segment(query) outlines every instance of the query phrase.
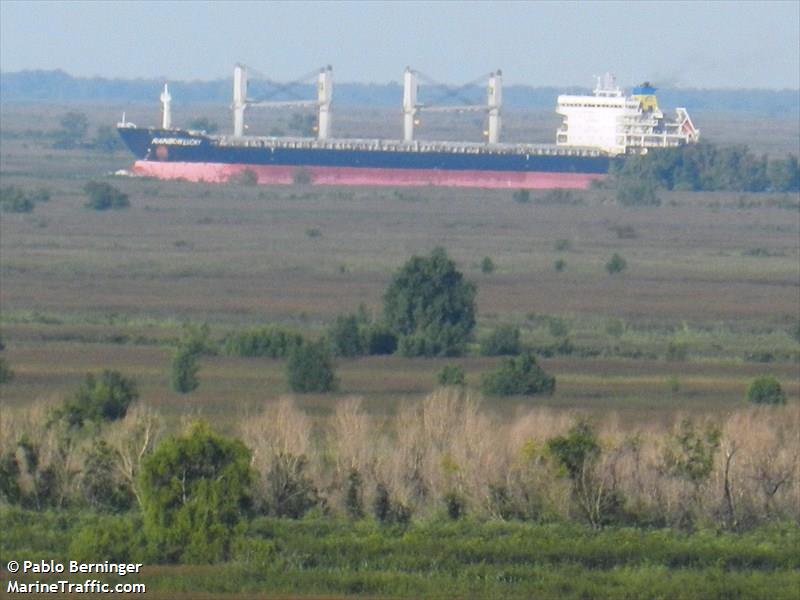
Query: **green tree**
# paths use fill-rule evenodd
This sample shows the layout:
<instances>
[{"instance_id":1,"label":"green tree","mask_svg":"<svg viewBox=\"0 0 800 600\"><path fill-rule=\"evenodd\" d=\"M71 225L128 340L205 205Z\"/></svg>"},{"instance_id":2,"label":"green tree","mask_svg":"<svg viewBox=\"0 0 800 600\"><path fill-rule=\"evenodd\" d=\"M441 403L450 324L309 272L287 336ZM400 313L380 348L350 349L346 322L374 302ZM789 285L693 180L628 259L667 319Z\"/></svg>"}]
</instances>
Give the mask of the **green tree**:
<instances>
[{"instance_id":1,"label":"green tree","mask_svg":"<svg viewBox=\"0 0 800 600\"><path fill-rule=\"evenodd\" d=\"M787 400L786 395L779 382L774 376L761 376L752 381L747 392L747 398L751 403L760 404L785 404Z\"/></svg>"},{"instance_id":2,"label":"green tree","mask_svg":"<svg viewBox=\"0 0 800 600\"><path fill-rule=\"evenodd\" d=\"M182 336L179 341L172 362L171 380L173 389L180 393L188 393L196 389L199 385L197 374L199 370L198 360L201 355L215 353L210 341L210 329L207 323L199 327L185 324L183 330Z\"/></svg>"},{"instance_id":3,"label":"green tree","mask_svg":"<svg viewBox=\"0 0 800 600\"><path fill-rule=\"evenodd\" d=\"M241 441L222 437L211 431L207 424L199 422L193 424L185 435L169 439L161 443L154 452L144 460L141 476L141 485L145 533L153 553L158 559L170 562L211 563L229 559L231 551L231 543L240 529L240 525L251 510L252 502L251 492L252 476L250 465L251 454Z\"/></svg>"},{"instance_id":4,"label":"green tree","mask_svg":"<svg viewBox=\"0 0 800 600\"><path fill-rule=\"evenodd\" d=\"M199 369L199 365L197 364L198 354L192 351L190 347L179 346L173 356L171 368L171 381L173 390L177 392L185 394L193 391L199 386L199 380L197 376Z\"/></svg>"},{"instance_id":5,"label":"green tree","mask_svg":"<svg viewBox=\"0 0 800 600\"><path fill-rule=\"evenodd\" d=\"M98 378L92 373L86 375L80 386L73 396L67 400L54 413L55 420L63 419L72 427L81 427L87 421L99 422L116 420L124 417L129 407L138 397L138 392L134 380L127 378L117 371L104 370Z\"/></svg>"},{"instance_id":6,"label":"green tree","mask_svg":"<svg viewBox=\"0 0 800 600\"><path fill-rule=\"evenodd\" d=\"M481 269L482 273L487 274L493 273L496 269L496 265L489 255L483 258L481 265Z\"/></svg>"},{"instance_id":7,"label":"green tree","mask_svg":"<svg viewBox=\"0 0 800 600\"><path fill-rule=\"evenodd\" d=\"M559 436L547 440L547 449L559 462L565 469L571 480L576 481L588 465L595 462L600 455L601 449L593 429L589 423L581 421L571 428L566 436Z\"/></svg>"},{"instance_id":8,"label":"green tree","mask_svg":"<svg viewBox=\"0 0 800 600\"><path fill-rule=\"evenodd\" d=\"M302 393L324 392L335 391L338 385L334 372L333 361L330 351L324 339L315 342L305 341L290 352L287 364L288 381L292 391Z\"/></svg>"},{"instance_id":9,"label":"green tree","mask_svg":"<svg viewBox=\"0 0 800 600\"><path fill-rule=\"evenodd\" d=\"M627 268L627 262L622 256L617 253L614 253L611 258L606 264L605 267L608 273L613 275L614 274L620 273Z\"/></svg>"},{"instance_id":10,"label":"green tree","mask_svg":"<svg viewBox=\"0 0 800 600\"><path fill-rule=\"evenodd\" d=\"M62 116L59 122L62 128L55 132L55 138L54 147L61 149L69 149L77 147L83 143L89 127L88 117L83 113L74 111L70 111Z\"/></svg>"},{"instance_id":11,"label":"green tree","mask_svg":"<svg viewBox=\"0 0 800 600\"><path fill-rule=\"evenodd\" d=\"M538 364L534 355L530 352L526 352L516 357L504 359L499 369L483 376L481 388L486 395L500 396L517 395L552 394L555 390L555 377L548 374Z\"/></svg>"},{"instance_id":12,"label":"green tree","mask_svg":"<svg viewBox=\"0 0 800 600\"><path fill-rule=\"evenodd\" d=\"M83 187L88 199L84 206L96 210L123 209L129 207L130 203L127 195L116 188L105 182L90 181Z\"/></svg>"},{"instance_id":13,"label":"green tree","mask_svg":"<svg viewBox=\"0 0 800 600\"><path fill-rule=\"evenodd\" d=\"M384 296L384 314L386 322L398 337L400 352L407 356L452 356L461 354L475 327L475 287L473 283L466 281L442 248L437 248L428 257L414 256L395 274Z\"/></svg>"},{"instance_id":14,"label":"green tree","mask_svg":"<svg viewBox=\"0 0 800 600\"><path fill-rule=\"evenodd\" d=\"M771 190L778 192L796 192L800 191L800 167L797 156L793 155L789 155L785 160L776 159L769 162L767 170L767 174Z\"/></svg>"}]
</instances>

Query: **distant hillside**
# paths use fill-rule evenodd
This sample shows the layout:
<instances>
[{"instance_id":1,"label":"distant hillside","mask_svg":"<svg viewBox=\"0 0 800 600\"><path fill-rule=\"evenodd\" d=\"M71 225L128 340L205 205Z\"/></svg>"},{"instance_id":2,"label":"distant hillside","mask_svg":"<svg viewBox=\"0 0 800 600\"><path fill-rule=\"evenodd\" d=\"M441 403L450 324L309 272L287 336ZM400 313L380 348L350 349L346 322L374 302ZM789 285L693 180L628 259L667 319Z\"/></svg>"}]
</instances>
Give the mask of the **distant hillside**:
<instances>
[{"instance_id":1,"label":"distant hillside","mask_svg":"<svg viewBox=\"0 0 800 600\"><path fill-rule=\"evenodd\" d=\"M156 79L117 79L73 77L62 71L26 71L0 74L0 102L156 102L164 81ZM665 88L659 90L660 103L666 107L683 106L691 110L712 110L749 113L772 117L797 117L800 113L800 90L706 90ZM336 102L343 106L392 107L400 104L403 89L396 83L383 84L337 83L335 90ZM169 82L171 91L176 103L229 103L231 93L231 80L219 79L211 81ZM554 108L557 95L562 93L589 92L585 87L562 88L511 85L504 88L504 101L507 108ZM308 84L292 88L293 96L288 96L267 82L252 81L249 92L254 98L269 97L278 100L296 97L312 97L315 86ZM483 85L460 90L458 97L448 96L448 103L465 101L482 102L485 93ZM447 94L446 88L429 87L420 88L421 102L433 103Z\"/></svg>"}]
</instances>

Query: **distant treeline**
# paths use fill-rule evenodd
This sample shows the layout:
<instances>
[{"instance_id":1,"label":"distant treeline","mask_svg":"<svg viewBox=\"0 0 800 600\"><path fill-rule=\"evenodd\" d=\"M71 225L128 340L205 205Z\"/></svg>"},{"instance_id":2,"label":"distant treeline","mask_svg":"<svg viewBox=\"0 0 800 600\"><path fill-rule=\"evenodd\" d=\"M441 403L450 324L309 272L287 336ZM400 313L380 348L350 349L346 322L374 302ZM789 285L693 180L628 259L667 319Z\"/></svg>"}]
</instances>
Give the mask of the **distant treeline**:
<instances>
[{"instance_id":1,"label":"distant treeline","mask_svg":"<svg viewBox=\"0 0 800 600\"><path fill-rule=\"evenodd\" d=\"M769 160L766 156L757 156L745 146L718 146L702 143L627 158L615 172L615 177L620 184L630 183L647 184L654 187L670 190L694 191L785 192L800 192L800 169L797 156L789 155L785 158Z\"/></svg>"},{"instance_id":2,"label":"distant treeline","mask_svg":"<svg viewBox=\"0 0 800 600\"><path fill-rule=\"evenodd\" d=\"M3 102L156 102L164 81L160 79L118 79L73 77L61 70L51 71L26 71L0 74L0 96ZM729 90L664 88L658 91L660 102L666 107L683 106L691 110L710 110L752 113L774 117L797 117L800 107L800 90ZM386 84L368 83L337 83L335 92L337 105L349 106L398 107L402 97L402 84L391 82ZM507 108L553 109L557 95L565 93L589 93L590 89L579 87L537 87L510 84L504 88L504 101ZM209 81L169 81L173 95L177 103L229 103L232 85L228 78ZM458 89L458 94L443 86L421 86L420 101L424 103L480 103L485 101L485 87L480 84ZM250 86L250 94L255 98L282 100L314 96L315 84L309 83L290 87L287 94L284 84L253 80Z\"/></svg>"}]
</instances>

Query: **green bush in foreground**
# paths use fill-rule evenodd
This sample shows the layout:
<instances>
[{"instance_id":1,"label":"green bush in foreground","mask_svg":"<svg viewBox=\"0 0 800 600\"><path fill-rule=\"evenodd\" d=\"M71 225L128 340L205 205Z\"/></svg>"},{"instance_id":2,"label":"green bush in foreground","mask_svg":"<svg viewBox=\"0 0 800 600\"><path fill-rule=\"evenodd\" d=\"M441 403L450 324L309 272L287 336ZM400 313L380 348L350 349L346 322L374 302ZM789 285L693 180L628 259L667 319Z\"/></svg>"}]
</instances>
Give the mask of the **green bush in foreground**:
<instances>
[{"instance_id":1,"label":"green bush in foreground","mask_svg":"<svg viewBox=\"0 0 800 600\"><path fill-rule=\"evenodd\" d=\"M751 403L760 404L786 404L786 395L779 382L774 376L762 376L754 379L747 391L747 398Z\"/></svg>"},{"instance_id":2,"label":"green bush in foreground","mask_svg":"<svg viewBox=\"0 0 800 600\"><path fill-rule=\"evenodd\" d=\"M250 465L250 452L241 441L222 437L212 432L205 423L195 423L187 434L164 441L143 463L141 483L144 525L150 551L161 562L212 563L230 558L231 543L239 530L239 524L250 512L252 476Z\"/></svg>"},{"instance_id":3,"label":"green bush in foreground","mask_svg":"<svg viewBox=\"0 0 800 600\"><path fill-rule=\"evenodd\" d=\"M530 352L526 352L516 357L505 359L497 371L484 375L481 388L485 394L495 396L547 394L552 394L555 390L555 377L549 375L539 366L534 355Z\"/></svg>"},{"instance_id":4,"label":"green bush in foreground","mask_svg":"<svg viewBox=\"0 0 800 600\"><path fill-rule=\"evenodd\" d=\"M799 529L791 522L735 534L702 529L689 534L673 530L608 527L597 530L569 523L539 524L514 521L474 521L467 516L454 520L443 518L411 523L403 527L383 525L375 519L310 518L298 520L256 517L231 540L231 562L204 566L147 568L135 581L147 583L148 591L167 597L171 594L237 594L289 596L370 596L400 598L500 598L507 600L602 598L612 600L650 599L655 600L727 600L734 597L751 600L795 600L800 582ZM140 521L136 515L102 516L84 512L34 512L0 506L0 552L17 560L46 558L97 561L97 552L110 561L127 560L140 561L142 541Z\"/></svg>"}]
</instances>

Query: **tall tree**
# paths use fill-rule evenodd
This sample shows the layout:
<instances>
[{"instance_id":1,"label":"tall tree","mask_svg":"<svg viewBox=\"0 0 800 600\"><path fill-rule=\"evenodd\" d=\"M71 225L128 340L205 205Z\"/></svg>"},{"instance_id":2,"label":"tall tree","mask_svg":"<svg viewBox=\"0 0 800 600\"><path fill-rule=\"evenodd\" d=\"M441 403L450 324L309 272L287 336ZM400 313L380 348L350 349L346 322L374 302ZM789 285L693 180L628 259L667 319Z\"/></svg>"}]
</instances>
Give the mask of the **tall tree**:
<instances>
[{"instance_id":1,"label":"tall tree","mask_svg":"<svg viewBox=\"0 0 800 600\"><path fill-rule=\"evenodd\" d=\"M461 354L475 327L475 284L465 280L443 248L437 248L428 256L414 256L395 274L384 296L384 314L386 322L399 339L399 348L401 353L408 356L451 356Z\"/></svg>"}]
</instances>

